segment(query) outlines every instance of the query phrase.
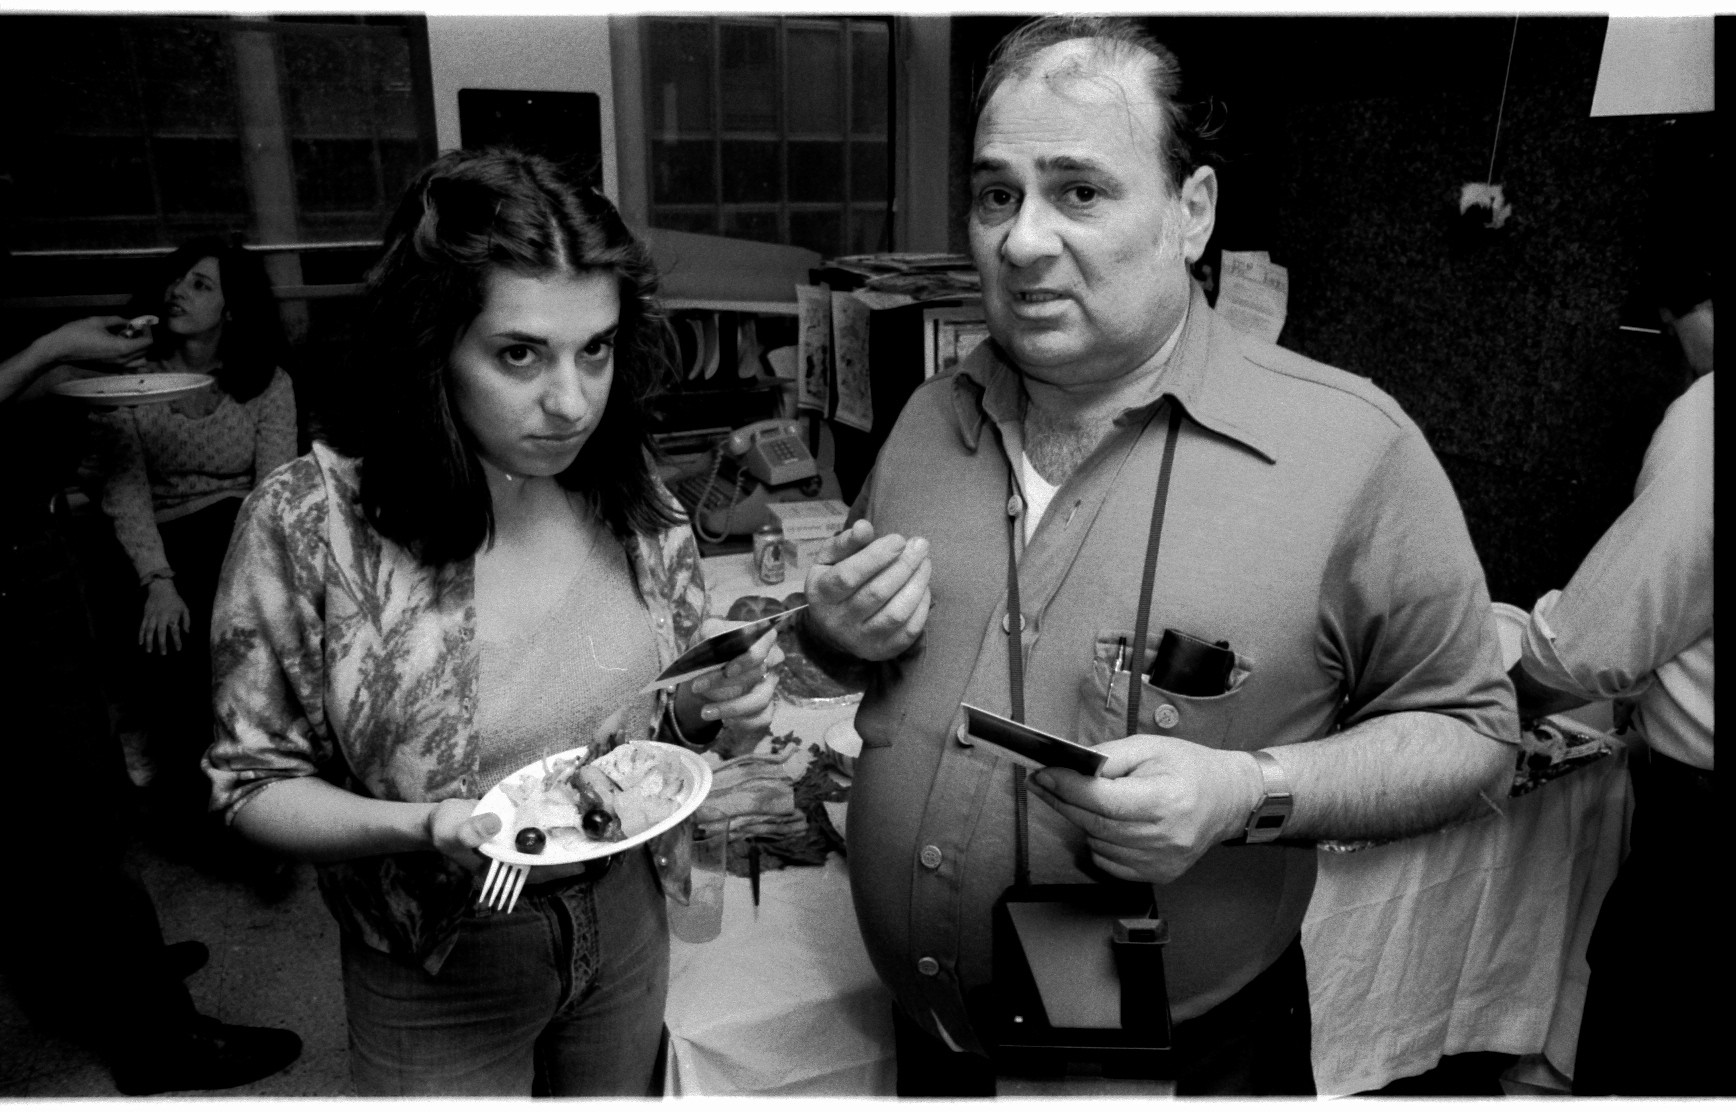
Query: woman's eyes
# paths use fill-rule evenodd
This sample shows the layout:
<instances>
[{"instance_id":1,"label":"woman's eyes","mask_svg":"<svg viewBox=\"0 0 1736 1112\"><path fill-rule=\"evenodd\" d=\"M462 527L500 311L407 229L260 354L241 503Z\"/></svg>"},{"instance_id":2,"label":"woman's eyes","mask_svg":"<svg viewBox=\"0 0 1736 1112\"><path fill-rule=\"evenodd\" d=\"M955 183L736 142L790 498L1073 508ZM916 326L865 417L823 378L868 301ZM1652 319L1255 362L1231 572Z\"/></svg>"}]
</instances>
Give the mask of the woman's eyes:
<instances>
[{"instance_id":1,"label":"woman's eyes","mask_svg":"<svg viewBox=\"0 0 1736 1112\"><path fill-rule=\"evenodd\" d=\"M499 350L498 357L503 364L514 369L530 368L538 364L542 357L541 352L533 344L510 344ZM611 338L593 340L577 353L582 361L593 364L607 360L612 354L615 341Z\"/></svg>"}]
</instances>

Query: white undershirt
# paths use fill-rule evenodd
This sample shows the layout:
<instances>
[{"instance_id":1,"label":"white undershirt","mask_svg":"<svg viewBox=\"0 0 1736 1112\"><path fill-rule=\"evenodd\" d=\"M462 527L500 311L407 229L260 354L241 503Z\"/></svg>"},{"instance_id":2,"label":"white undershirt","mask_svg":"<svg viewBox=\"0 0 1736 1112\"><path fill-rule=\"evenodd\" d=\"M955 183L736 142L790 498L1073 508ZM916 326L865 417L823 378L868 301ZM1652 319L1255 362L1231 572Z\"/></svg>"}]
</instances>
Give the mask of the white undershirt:
<instances>
[{"instance_id":1,"label":"white undershirt","mask_svg":"<svg viewBox=\"0 0 1736 1112\"><path fill-rule=\"evenodd\" d=\"M1028 543L1059 487L1044 480L1032 464L1027 453L1021 452L1021 483L1025 497L1024 538Z\"/></svg>"},{"instance_id":2,"label":"white undershirt","mask_svg":"<svg viewBox=\"0 0 1736 1112\"><path fill-rule=\"evenodd\" d=\"M1029 542L1058 489L1057 485L1050 484L1039 474L1030 461L1028 454L1021 447L1020 466L1021 484L1025 503L1023 520L1025 542ZM1173 353L1186 323L1186 311L1184 316L1159 350L1155 360L1160 368L1165 365Z\"/></svg>"}]
</instances>

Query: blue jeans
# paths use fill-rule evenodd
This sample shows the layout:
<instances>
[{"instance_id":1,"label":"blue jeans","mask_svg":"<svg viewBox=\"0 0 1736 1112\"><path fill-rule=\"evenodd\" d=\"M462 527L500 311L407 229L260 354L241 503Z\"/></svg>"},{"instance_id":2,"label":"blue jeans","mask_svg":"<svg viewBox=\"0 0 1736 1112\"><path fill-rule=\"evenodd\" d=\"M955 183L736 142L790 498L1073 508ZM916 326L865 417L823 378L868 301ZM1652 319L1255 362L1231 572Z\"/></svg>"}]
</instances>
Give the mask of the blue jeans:
<instances>
[{"instance_id":1,"label":"blue jeans","mask_svg":"<svg viewBox=\"0 0 1736 1112\"><path fill-rule=\"evenodd\" d=\"M603 877L546 895L525 895L511 914L471 913L438 975L401 962L346 936L342 948L352 1079L360 1096L647 1096L660 1043L668 980L668 935L664 899L645 850L625 851Z\"/></svg>"}]
</instances>

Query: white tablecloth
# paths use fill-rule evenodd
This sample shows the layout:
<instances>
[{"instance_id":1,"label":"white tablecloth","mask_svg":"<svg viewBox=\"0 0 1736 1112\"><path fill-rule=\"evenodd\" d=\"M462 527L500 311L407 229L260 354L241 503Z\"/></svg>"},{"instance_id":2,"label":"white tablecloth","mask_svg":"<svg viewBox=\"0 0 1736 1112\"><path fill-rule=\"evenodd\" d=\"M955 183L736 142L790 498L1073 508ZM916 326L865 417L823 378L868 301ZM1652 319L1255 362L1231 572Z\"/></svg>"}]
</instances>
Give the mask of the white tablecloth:
<instances>
[{"instance_id":1,"label":"white tablecloth","mask_svg":"<svg viewBox=\"0 0 1736 1112\"><path fill-rule=\"evenodd\" d=\"M1349 855L1322 854L1320 878L1303 930L1313 1012L1315 1077L1322 1096L1365 1091L1430 1068L1444 1055L1474 1050L1544 1056L1561 1073L1570 1074L1587 974L1583 955L1595 914L1619 863L1630 800L1623 761L1619 754L1506 803L1506 816ZM889 1095L894 1081L890 1004L868 961L853 914L844 863L835 856L822 868L793 868L765 875L757 917L744 879L728 881L723 936L703 946L673 941L669 1013L672 1047L669 1090L679 1094ZM707 558L704 568L718 614L744 592L783 596L800 588L804 566L775 588L756 584L745 555ZM780 708L773 726L818 742L833 723L851 719L854 707Z\"/></svg>"},{"instance_id":2,"label":"white tablecloth","mask_svg":"<svg viewBox=\"0 0 1736 1112\"><path fill-rule=\"evenodd\" d=\"M1570 1077L1588 973L1584 955L1596 913L1619 865L1631 801L1623 753L1619 753L1505 803L1505 816L1350 854L1322 854L1319 880L1303 928L1313 1020L1313 1055L1317 1087L1323 1097L1366 1091L1431 1068L1445 1055L1476 1051L1543 1056L1559 1073Z\"/></svg>"}]
</instances>

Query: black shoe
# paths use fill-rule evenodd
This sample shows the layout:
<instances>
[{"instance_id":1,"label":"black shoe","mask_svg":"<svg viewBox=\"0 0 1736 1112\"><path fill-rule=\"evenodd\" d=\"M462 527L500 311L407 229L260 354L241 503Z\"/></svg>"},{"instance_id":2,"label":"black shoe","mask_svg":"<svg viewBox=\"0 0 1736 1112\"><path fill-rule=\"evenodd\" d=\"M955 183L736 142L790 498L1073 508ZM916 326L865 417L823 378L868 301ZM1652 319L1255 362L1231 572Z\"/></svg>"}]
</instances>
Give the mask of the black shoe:
<instances>
[{"instance_id":1,"label":"black shoe","mask_svg":"<svg viewBox=\"0 0 1736 1112\"><path fill-rule=\"evenodd\" d=\"M227 1025L207 1016L196 1016L192 1027L184 1036L139 1046L124 1060L113 1062L111 1069L117 1089L126 1096L142 1096L174 1091L223 1089L248 1084L276 1073L297 1059L303 1046L300 1037L285 1029Z\"/></svg>"},{"instance_id":2,"label":"black shoe","mask_svg":"<svg viewBox=\"0 0 1736 1112\"><path fill-rule=\"evenodd\" d=\"M196 940L188 940L164 946L164 958L165 966L171 975L177 979L185 979L205 966L209 959L209 950L205 944Z\"/></svg>"}]
</instances>

